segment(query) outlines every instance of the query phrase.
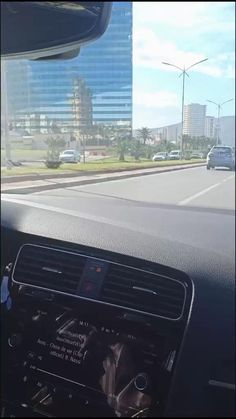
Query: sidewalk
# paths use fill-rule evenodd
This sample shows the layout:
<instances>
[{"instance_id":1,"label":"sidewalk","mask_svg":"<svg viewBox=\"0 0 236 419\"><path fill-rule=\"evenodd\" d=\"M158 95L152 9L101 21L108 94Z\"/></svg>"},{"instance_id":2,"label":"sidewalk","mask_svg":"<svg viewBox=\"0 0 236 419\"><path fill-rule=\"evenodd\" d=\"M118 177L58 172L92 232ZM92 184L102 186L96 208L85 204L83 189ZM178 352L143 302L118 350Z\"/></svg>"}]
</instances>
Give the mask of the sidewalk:
<instances>
[{"instance_id":1,"label":"sidewalk","mask_svg":"<svg viewBox=\"0 0 236 419\"><path fill-rule=\"evenodd\" d=\"M77 186L108 181L124 179L133 177L149 175L153 174L187 169L201 166L205 166L205 163L194 163L196 164L177 165L155 168L127 170L116 172L107 172L94 174L90 173L91 174L72 176L65 176L61 175L61 177L49 176L46 178L40 178L40 176L32 176L30 180L20 180L18 176L17 182L10 178L8 183L6 177L1 186L2 193L14 192L15 193L20 193L24 192L29 193L59 188L63 188L73 186Z\"/></svg>"}]
</instances>

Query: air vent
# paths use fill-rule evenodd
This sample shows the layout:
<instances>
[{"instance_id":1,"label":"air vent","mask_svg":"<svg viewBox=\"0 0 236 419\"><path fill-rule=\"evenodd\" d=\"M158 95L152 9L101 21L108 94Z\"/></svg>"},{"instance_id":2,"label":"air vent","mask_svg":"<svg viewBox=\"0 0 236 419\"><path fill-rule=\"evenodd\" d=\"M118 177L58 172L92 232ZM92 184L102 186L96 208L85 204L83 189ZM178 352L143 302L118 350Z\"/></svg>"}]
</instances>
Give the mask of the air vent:
<instances>
[{"instance_id":1,"label":"air vent","mask_svg":"<svg viewBox=\"0 0 236 419\"><path fill-rule=\"evenodd\" d=\"M47 289L73 294L76 292L83 270L85 264L86 258L82 256L68 252L53 249L41 246L31 245L24 245L19 252L13 273L13 280L22 284L28 284L41 287Z\"/></svg>"},{"instance_id":2,"label":"air vent","mask_svg":"<svg viewBox=\"0 0 236 419\"><path fill-rule=\"evenodd\" d=\"M111 264L103 285L102 294L102 300L105 302L124 307L148 313L170 319L177 320L182 317L184 307L186 290L184 285L179 281L157 274L153 274L148 272L119 265Z\"/></svg>"}]
</instances>

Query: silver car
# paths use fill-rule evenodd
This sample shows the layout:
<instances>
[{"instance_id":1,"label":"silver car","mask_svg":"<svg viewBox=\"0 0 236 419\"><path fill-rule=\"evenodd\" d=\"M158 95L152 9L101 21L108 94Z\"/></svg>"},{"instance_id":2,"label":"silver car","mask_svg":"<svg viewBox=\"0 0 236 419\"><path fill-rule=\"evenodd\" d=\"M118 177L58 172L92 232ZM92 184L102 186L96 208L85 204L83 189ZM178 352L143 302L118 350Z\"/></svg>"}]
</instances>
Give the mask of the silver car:
<instances>
[{"instance_id":1,"label":"silver car","mask_svg":"<svg viewBox=\"0 0 236 419\"><path fill-rule=\"evenodd\" d=\"M80 160L80 155L77 150L66 150L61 153L60 154L59 158L61 162L66 163L78 163Z\"/></svg>"},{"instance_id":2,"label":"silver car","mask_svg":"<svg viewBox=\"0 0 236 419\"><path fill-rule=\"evenodd\" d=\"M181 160L181 151L179 150L172 150L169 154L170 161L171 160Z\"/></svg>"},{"instance_id":3,"label":"silver car","mask_svg":"<svg viewBox=\"0 0 236 419\"><path fill-rule=\"evenodd\" d=\"M169 156L168 152L159 152L155 154L152 159L154 161L163 161L168 159L169 157Z\"/></svg>"}]
</instances>

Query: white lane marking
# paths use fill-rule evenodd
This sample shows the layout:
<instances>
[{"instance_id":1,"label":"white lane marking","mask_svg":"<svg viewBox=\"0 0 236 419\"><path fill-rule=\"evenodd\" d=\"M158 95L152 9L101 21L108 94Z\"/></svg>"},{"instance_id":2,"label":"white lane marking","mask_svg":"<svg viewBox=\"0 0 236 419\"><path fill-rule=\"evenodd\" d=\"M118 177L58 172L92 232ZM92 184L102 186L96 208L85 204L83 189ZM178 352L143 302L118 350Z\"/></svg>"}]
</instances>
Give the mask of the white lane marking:
<instances>
[{"instance_id":1,"label":"white lane marking","mask_svg":"<svg viewBox=\"0 0 236 419\"><path fill-rule=\"evenodd\" d=\"M223 180L222 181L222 182L226 182L226 181L234 178L235 176L236 175L233 175L229 176Z\"/></svg>"},{"instance_id":2,"label":"white lane marking","mask_svg":"<svg viewBox=\"0 0 236 419\"><path fill-rule=\"evenodd\" d=\"M226 181L231 179L234 178L234 175L231 175L229 176L220 182L213 185L201 191L200 192L193 195L179 202L179 203L177 204L181 206L186 204L199 197L203 195L209 191L223 184L223 182L227 182Z\"/></svg>"},{"instance_id":3,"label":"white lane marking","mask_svg":"<svg viewBox=\"0 0 236 419\"><path fill-rule=\"evenodd\" d=\"M204 195L204 194L213 189L221 185L221 181L220 183L215 184L201 191L200 192L193 195L179 202L179 203L177 204L181 206L186 204L199 197L200 196Z\"/></svg>"}]
</instances>

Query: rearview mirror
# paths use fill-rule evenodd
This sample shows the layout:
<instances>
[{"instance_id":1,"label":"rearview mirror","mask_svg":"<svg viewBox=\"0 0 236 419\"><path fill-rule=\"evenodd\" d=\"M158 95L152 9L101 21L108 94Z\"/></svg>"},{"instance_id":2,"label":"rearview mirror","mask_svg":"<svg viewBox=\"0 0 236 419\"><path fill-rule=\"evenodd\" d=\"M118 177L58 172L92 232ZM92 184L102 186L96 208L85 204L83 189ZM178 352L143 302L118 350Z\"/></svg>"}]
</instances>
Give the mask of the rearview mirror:
<instances>
[{"instance_id":1,"label":"rearview mirror","mask_svg":"<svg viewBox=\"0 0 236 419\"><path fill-rule=\"evenodd\" d=\"M109 22L112 2L98 2L76 1L72 2L54 1L31 1L15 2L5 1L1 3L1 57L5 59L11 58L38 59L61 58L71 58L77 55L81 46L95 40L101 36L105 31Z\"/></svg>"}]
</instances>

